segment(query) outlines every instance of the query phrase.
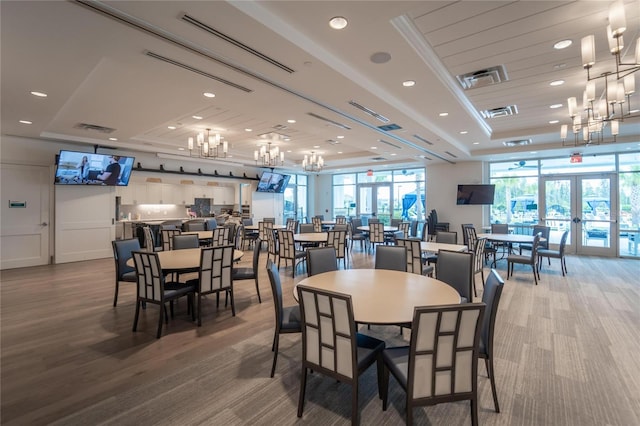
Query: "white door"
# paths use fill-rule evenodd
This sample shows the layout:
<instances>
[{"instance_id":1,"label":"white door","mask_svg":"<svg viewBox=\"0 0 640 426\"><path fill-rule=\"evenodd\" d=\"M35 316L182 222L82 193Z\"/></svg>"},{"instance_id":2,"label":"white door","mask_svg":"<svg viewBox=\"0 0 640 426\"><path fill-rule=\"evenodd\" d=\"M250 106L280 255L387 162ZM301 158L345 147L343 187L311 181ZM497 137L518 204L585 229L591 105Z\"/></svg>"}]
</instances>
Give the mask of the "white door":
<instances>
[{"instance_id":1,"label":"white door","mask_svg":"<svg viewBox=\"0 0 640 426\"><path fill-rule=\"evenodd\" d=\"M0 269L4 269L44 265L49 264L50 256L49 248L50 220L49 191L53 180L49 166L29 166L9 164L2 164L0 167L1 197L0 255Z\"/></svg>"}]
</instances>

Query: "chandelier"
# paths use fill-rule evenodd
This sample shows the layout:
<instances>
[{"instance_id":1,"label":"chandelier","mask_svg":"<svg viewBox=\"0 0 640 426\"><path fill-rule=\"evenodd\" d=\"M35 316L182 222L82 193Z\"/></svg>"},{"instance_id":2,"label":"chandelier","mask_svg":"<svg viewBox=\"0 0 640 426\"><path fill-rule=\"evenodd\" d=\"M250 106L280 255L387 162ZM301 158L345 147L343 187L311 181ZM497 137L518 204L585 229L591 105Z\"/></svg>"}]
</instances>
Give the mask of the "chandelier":
<instances>
[{"instance_id":1,"label":"chandelier","mask_svg":"<svg viewBox=\"0 0 640 426\"><path fill-rule=\"evenodd\" d=\"M569 115L572 121L571 128L574 135L573 141L566 141L569 126L565 123L561 127L561 137L563 145L580 145L599 144L605 142L605 128L609 126L612 139L608 142L615 142L619 131L620 123L627 119L640 117L639 109L632 109L631 97L635 90L635 73L640 70L640 38L636 41L634 62L625 62L623 51L624 47L623 34L626 29L626 20L623 0L617 0L609 6L609 24L606 29L609 49L615 60L615 67L603 72L599 75L592 76L590 70L595 64L595 39L593 34L582 38L581 43L582 63L587 72L587 80L586 87L583 93L582 111L578 106L576 97L567 98Z\"/></svg>"},{"instance_id":2,"label":"chandelier","mask_svg":"<svg viewBox=\"0 0 640 426\"><path fill-rule=\"evenodd\" d=\"M303 170L309 172L317 172L321 171L324 166L324 162L323 157L312 152L311 156L305 155L302 164Z\"/></svg>"},{"instance_id":3,"label":"chandelier","mask_svg":"<svg viewBox=\"0 0 640 426\"><path fill-rule=\"evenodd\" d=\"M214 135L209 134L211 129L206 129L206 136L204 132L198 132L195 138L196 145L194 147L194 137L188 137L188 148L191 156L194 157L209 158L213 159L218 158L226 158L228 151L228 141L221 141L221 136L217 133Z\"/></svg>"},{"instance_id":4,"label":"chandelier","mask_svg":"<svg viewBox=\"0 0 640 426\"><path fill-rule=\"evenodd\" d=\"M254 159L257 165L265 167L275 167L279 165L281 166L284 165L284 152L280 152L279 146L272 146L272 142L268 142L267 145L262 145L259 150L254 151Z\"/></svg>"}]
</instances>

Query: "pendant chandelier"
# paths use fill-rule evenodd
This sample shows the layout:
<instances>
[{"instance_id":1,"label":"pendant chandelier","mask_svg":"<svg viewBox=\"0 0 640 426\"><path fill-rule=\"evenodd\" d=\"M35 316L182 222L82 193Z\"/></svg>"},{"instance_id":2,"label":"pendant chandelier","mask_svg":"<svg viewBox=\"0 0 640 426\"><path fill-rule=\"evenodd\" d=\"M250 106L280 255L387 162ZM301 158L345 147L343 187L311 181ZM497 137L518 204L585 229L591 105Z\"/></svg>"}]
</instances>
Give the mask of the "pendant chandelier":
<instances>
[{"instance_id":1,"label":"pendant chandelier","mask_svg":"<svg viewBox=\"0 0 640 426\"><path fill-rule=\"evenodd\" d=\"M636 40L634 61L628 62L623 56L624 43L623 34L626 29L626 20L623 0L617 0L609 7L609 24L606 29L609 48L614 60L609 69L595 76L591 75L590 70L596 64L594 35L585 36L581 41L582 61L583 66L587 71L587 81L582 100L582 109L578 107L576 96L567 99L571 125L563 124L561 128L561 138L564 146L570 145L574 146L615 142L619 132L620 124L626 119L639 118L638 105L632 105L632 96L635 92L635 77L640 68L640 37ZM570 125L574 136L572 141L567 141L567 134ZM605 135L606 127L610 129Z\"/></svg>"},{"instance_id":2,"label":"pendant chandelier","mask_svg":"<svg viewBox=\"0 0 640 426\"><path fill-rule=\"evenodd\" d=\"M195 147L194 144L194 137L188 137L188 148L191 156L196 157L213 159L220 158L226 158L228 151L228 141L221 141L221 136L217 133L213 135L210 133L211 129L206 129L206 134L203 132L199 132L195 137Z\"/></svg>"},{"instance_id":3,"label":"pendant chandelier","mask_svg":"<svg viewBox=\"0 0 640 426\"><path fill-rule=\"evenodd\" d=\"M268 142L267 145L262 145L259 150L254 151L254 158L256 165L266 167L275 167L279 165L281 166L284 165L284 152L281 152L278 146L272 146L272 142Z\"/></svg>"},{"instance_id":4,"label":"pendant chandelier","mask_svg":"<svg viewBox=\"0 0 640 426\"><path fill-rule=\"evenodd\" d=\"M303 170L309 172L317 172L321 171L324 166L324 162L323 157L312 152L310 156L305 155L302 163Z\"/></svg>"}]
</instances>

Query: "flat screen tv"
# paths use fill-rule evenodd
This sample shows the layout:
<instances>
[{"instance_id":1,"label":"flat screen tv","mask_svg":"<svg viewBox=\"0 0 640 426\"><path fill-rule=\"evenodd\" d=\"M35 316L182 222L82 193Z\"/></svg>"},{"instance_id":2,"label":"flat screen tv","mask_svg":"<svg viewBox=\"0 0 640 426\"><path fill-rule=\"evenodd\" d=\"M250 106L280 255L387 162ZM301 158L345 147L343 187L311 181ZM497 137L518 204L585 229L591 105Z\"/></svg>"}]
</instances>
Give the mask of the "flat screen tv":
<instances>
[{"instance_id":1,"label":"flat screen tv","mask_svg":"<svg viewBox=\"0 0 640 426\"><path fill-rule=\"evenodd\" d=\"M135 158L115 155L110 155L61 150L58 157L56 166L55 181L55 185L88 185L111 186L127 186L129 181Z\"/></svg>"},{"instance_id":2,"label":"flat screen tv","mask_svg":"<svg viewBox=\"0 0 640 426\"><path fill-rule=\"evenodd\" d=\"M257 187L257 192L279 193L283 193L288 184L290 179L290 175L284 175L272 172L263 172Z\"/></svg>"},{"instance_id":3,"label":"flat screen tv","mask_svg":"<svg viewBox=\"0 0 640 426\"><path fill-rule=\"evenodd\" d=\"M457 196L457 205L482 205L493 204L494 202L495 185L489 184L465 184L463 185L458 185Z\"/></svg>"}]
</instances>

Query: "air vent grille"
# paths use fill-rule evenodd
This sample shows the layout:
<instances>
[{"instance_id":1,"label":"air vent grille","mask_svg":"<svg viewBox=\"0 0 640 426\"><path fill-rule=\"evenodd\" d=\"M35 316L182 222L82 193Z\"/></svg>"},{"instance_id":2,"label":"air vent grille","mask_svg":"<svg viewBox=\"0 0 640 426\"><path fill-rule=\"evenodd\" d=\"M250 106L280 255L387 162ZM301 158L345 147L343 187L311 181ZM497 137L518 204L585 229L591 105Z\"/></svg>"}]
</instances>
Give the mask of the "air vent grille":
<instances>
[{"instance_id":1,"label":"air vent grille","mask_svg":"<svg viewBox=\"0 0 640 426\"><path fill-rule=\"evenodd\" d=\"M112 133L117 130L116 129L98 125L85 123L79 123L74 126L75 129L78 129L90 131L95 131L101 133L108 134Z\"/></svg>"},{"instance_id":2,"label":"air vent grille","mask_svg":"<svg viewBox=\"0 0 640 426\"><path fill-rule=\"evenodd\" d=\"M484 110L480 112L485 119L503 117L515 115L518 113L517 106L515 105L510 105L508 106L498 107L496 108Z\"/></svg>"},{"instance_id":3,"label":"air vent grille","mask_svg":"<svg viewBox=\"0 0 640 426\"><path fill-rule=\"evenodd\" d=\"M378 141L385 144L395 148L397 149L401 149L401 147L397 145L382 139L378 139Z\"/></svg>"},{"instance_id":4,"label":"air vent grille","mask_svg":"<svg viewBox=\"0 0 640 426\"><path fill-rule=\"evenodd\" d=\"M433 145L433 143L420 136L416 134L414 134L413 137L420 141L425 143L429 145Z\"/></svg>"},{"instance_id":5,"label":"air vent grille","mask_svg":"<svg viewBox=\"0 0 640 426\"><path fill-rule=\"evenodd\" d=\"M500 65L464 74L457 76L458 81L464 90L469 90L471 89L489 86L501 83L508 80L508 77L504 65Z\"/></svg>"},{"instance_id":6,"label":"air vent grille","mask_svg":"<svg viewBox=\"0 0 640 426\"><path fill-rule=\"evenodd\" d=\"M458 157L454 154L448 151L445 151L446 154L454 158L456 158Z\"/></svg>"},{"instance_id":7,"label":"air vent grille","mask_svg":"<svg viewBox=\"0 0 640 426\"><path fill-rule=\"evenodd\" d=\"M390 120L384 116L376 112L371 109L364 106L353 100L349 100L349 104L355 107L369 115L375 118L384 123L388 123Z\"/></svg>"},{"instance_id":8,"label":"air vent grille","mask_svg":"<svg viewBox=\"0 0 640 426\"><path fill-rule=\"evenodd\" d=\"M371 160L374 161L378 162L381 161L385 161L387 160L383 157L372 157Z\"/></svg>"},{"instance_id":9,"label":"air vent grille","mask_svg":"<svg viewBox=\"0 0 640 426\"><path fill-rule=\"evenodd\" d=\"M508 147L528 145L532 143L532 139L524 139L520 140L517 140L503 141L503 145Z\"/></svg>"},{"instance_id":10,"label":"air vent grille","mask_svg":"<svg viewBox=\"0 0 640 426\"><path fill-rule=\"evenodd\" d=\"M378 126L378 128L384 131L389 131L402 129L400 128L402 127L396 124L390 124L386 125Z\"/></svg>"},{"instance_id":11,"label":"air vent grille","mask_svg":"<svg viewBox=\"0 0 640 426\"><path fill-rule=\"evenodd\" d=\"M342 129L347 130L351 130L351 127L350 127L346 125L313 113L309 112L308 115L317 119L327 122L327 123Z\"/></svg>"},{"instance_id":12,"label":"air vent grille","mask_svg":"<svg viewBox=\"0 0 640 426\"><path fill-rule=\"evenodd\" d=\"M340 142L335 140L329 139L330 140L326 140L326 144L327 143L331 145L336 145L340 143Z\"/></svg>"}]
</instances>

